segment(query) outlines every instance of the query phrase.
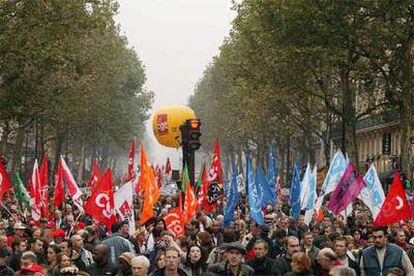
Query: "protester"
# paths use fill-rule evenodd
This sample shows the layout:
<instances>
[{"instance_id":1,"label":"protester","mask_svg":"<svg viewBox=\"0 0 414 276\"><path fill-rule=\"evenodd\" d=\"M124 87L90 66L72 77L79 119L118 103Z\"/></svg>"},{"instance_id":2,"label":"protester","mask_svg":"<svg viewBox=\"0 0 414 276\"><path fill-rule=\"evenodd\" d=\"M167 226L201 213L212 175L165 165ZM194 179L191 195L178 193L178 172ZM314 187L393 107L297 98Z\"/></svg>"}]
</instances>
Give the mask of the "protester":
<instances>
[{"instance_id":1,"label":"protester","mask_svg":"<svg viewBox=\"0 0 414 276\"><path fill-rule=\"evenodd\" d=\"M118 271L117 266L110 262L108 246L105 244L100 244L95 247L93 254L93 258L94 262L89 269L89 274L94 275L111 275L115 276L116 275Z\"/></svg>"},{"instance_id":2,"label":"protester","mask_svg":"<svg viewBox=\"0 0 414 276\"><path fill-rule=\"evenodd\" d=\"M175 247L170 246L165 249L163 253L164 253L165 259L165 267L157 270L150 275L155 276L166 276L170 275L187 276L187 273L181 268L180 267L180 261L181 257L180 255L180 251Z\"/></svg>"},{"instance_id":3,"label":"protester","mask_svg":"<svg viewBox=\"0 0 414 276\"><path fill-rule=\"evenodd\" d=\"M311 260L309 256L305 253L301 252L297 252L293 254L291 266L292 266L292 271L289 272L283 275L290 276L311 276L313 275L312 271Z\"/></svg>"},{"instance_id":4,"label":"protester","mask_svg":"<svg viewBox=\"0 0 414 276\"><path fill-rule=\"evenodd\" d=\"M367 275L367 276L380 274L387 275L389 269L395 267L403 269L406 275L414 275L414 269L412 264L406 252L396 245L387 242L386 229L377 227L372 230L372 236L374 240L374 246L371 246L363 250L360 262L361 275L363 276ZM387 256L385 259L385 255Z\"/></svg>"},{"instance_id":5,"label":"protester","mask_svg":"<svg viewBox=\"0 0 414 276\"><path fill-rule=\"evenodd\" d=\"M150 264L148 259L144 256L138 256L133 258L132 258L131 262L132 274L134 276L144 276L148 275L148 272Z\"/></svg>"},{"instance_id":6,"label":"protester","mask_svg":"<svg viewBox=\"0 0 414 276\"><path fill-rule=\"evenodd\" d=\"M254 275L254 270L249 266L242 261L247 252L240 242L229 243L226 247L227 255L227 260L216 264L212 264L207 267L207 272L211 273L211 275L239 275L243 276Z\"/></svg>"},{"instance_id":7,"label":"protester","mask_svg":"<svg viewBox=\"0 0 414 276\"><path fill-rule=\"evenodd\" d=\"M247 264L254 270L254 274L257 275L275 275L279 273L279 272L276 261L267 256L268 252L268 246L269 248L268 242L264 240L259 239L255 241L254 248L254 252L255 256L254 258L247 261Z\"/></svg>"},{"instance_id":8,"label":"protester","mask_svg":"<svg viewBox=\"0 0 414 276\"><path fill-rule=\"evenodd\" d=\"M191 245L193 246L190 246L187 252L186 259L183 268L186 273L190 276L201 276L205 272L207 267L206 262L206 257L200 246L196 245Z\"/></svg>"}]
</instances>

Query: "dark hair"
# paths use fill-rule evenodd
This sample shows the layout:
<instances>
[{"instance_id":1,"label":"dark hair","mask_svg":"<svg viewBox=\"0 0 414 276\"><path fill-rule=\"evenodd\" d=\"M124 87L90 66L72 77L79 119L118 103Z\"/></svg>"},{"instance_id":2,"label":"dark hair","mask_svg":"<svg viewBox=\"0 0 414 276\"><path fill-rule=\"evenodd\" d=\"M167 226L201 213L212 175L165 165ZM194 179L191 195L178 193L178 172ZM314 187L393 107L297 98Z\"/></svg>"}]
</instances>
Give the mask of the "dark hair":
<instances>
[{"instance_id":1,"label":"dark hair","mask_svg":"<svg viewBox=\"0 0 414 276\"><path fill-rule=\"evenodd\" d=\"M17 251L17 249L20 245L20 243L24 241L24 242L26 241L19 238L14 238L11 244L12 251L15 252Z\"/></svg>"},{"instance_id":2,"label":"dark hair","mask_svg":"<svg viewBox=\"0 0 414 276\"><path fill-rule=\"evenodd\" d=\"M72 243L70 239L63 239L60 243L60 244L64 242L66 242L67 243L69 248L72 248L73 247Z\"/></svg>"},{"instance_id":3,"label":"dark hair","mask_svg":"<svg viewBox=\"0 0 414 276\"><path fill-rule=\"evenodd\" d=\"M199 232L197 235L197 236L200 240L200 245L203 246L214 246L213 240L211 234L208 232Z\"/></svg>"},{"instance_id":4,"label":"dark hair","mask_svg":"<svg viewBox=\"0 0 414 276\"><path fill-rule=\"evenodd\" d=\"M120 224L122 223L114 223L111 227L111 231L112 233L116 233L120 230L122 225Z\"/></svg>"},{"instance_id":5,"label":"dark hair","mask_svg":"<svg viewBox=\"0 0 414 276\"><path fill-rule=\"evenodd\" d=\"M383 227L376 226L371 229L371 234L374 232L382 231L384 234L385 236L387 233L387 228Z\"/></svg>"},{"instance_id":6,"label":"dark hair","mask_svg":"<svg viewBox=\"0 0 414 276\"><path fill-rule=\"evenodd\" d=\"M190 268L193 273L191 274L197 274L198 271L200 275L201 274L206 271L207 265L206 266L207 255L200 246L196 245L191 245L188 249L186 255L186 260L184 264L184 265L186 268ZM191 262L190 253L192 247L196 247L200 250L201 254L201 256L198 262L197 263L193 263Z\"/></svg>"},{"instance_id":7,"label":"dark hair","mask_svg":"<svg viewBox=\"0 0 414 276\"><path fill-rule=\"evenodd\" d=\"M165 230L161 227L155 227L152 231L152 232L154 239L157 238L161 237L162 233Z\"/></svg>"},{"instance_id":8,"label":"dark hair","mask_svg":"<svg viewBox=\"0 0 414 276\"><path fill-rule=\"evenodd\" d=\"M343 236L340 236L335 239L335 243L339 241L344 241L345 242L345 246L349 246L347 245L349 244L347 239Z\"/></svg>"},{"instance_id":9,"label":"dark hair","mask_svg":"<svg viewBox=\"0 0 414 276\"><path fill-rule=\"evenodd\" d=\"M404 276L405 274L403 270L397 267L393 267L395 268L390 268L388 271L388 276L391 272L393 275L400 276Z\"/></svg>"},{"instance_id":10,"label":"dark hair","mask_svg":"<svg viewBox=\"0 0 414 276\"><path fill-rule=\"evenodd\" d=\"M61 250L59 246L55 244L50 244L49 243L48 248L50 248L57 254L61 253Z\"/></svg>"},{"instance_id":11,"label":"dark hair","mask_svg":"<svg viewBox=\"0 0 414 276\"><path fill-rule=\"evenodd\" d=\"M234 229L228 227L223 230L223 241L224 243L228 243L232 242L237 241L237 235Z\"/></svg>"}]
</instances>

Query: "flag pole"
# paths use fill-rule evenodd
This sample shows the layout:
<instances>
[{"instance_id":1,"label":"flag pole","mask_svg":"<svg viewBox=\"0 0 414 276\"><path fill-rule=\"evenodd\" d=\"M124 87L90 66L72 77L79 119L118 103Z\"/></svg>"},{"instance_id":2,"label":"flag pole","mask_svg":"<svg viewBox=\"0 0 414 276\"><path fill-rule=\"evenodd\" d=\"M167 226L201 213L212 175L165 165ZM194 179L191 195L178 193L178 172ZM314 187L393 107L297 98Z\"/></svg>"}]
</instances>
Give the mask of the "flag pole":
<instances>
[{"instance_id":1,"label":"flag pole","mask_svg":"<svg viewBox=\"0 0 414 276\"><path fill-rule=\"evenodd\" d=\"M76 219L74 223L74 225L70 230L66 236L66 238L69 238L71 234L73 229L76 225L79 220L81 215L82 215L82 212L80 212Z\"/></svg>"}]
</instances>

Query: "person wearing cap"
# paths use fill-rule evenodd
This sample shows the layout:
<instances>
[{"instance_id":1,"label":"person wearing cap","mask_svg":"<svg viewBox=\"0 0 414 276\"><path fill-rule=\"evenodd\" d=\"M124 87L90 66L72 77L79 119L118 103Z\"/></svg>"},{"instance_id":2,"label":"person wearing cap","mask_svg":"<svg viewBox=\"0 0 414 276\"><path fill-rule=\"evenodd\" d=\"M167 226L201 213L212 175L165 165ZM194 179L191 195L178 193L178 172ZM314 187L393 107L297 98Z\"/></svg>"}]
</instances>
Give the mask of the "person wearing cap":
<instances>
[{"instance_id":1,"label":"person wearing cap","mask_svg":"<svg viewBox=\"0 0 414 276\"><path fill-rule=\"evenodd\" d=\"M251 259L252 260L247 261L247 264L254 269L255 273L255 275L275 275L279 274L277 264L275 260L268 257L267 255L269 246L267 241L260 239L259 239L255 241L254 248L255 258Z\"/></svg>"},{"instance_id":2,"label":"person wearing cap","mask_svg":"<svg viewBox=\"0 0 414 276\"><path fill-rule=\"evenodd\" d=\"M10 236L8 236L8 245L11 246L13 239L19 238L18 239L24 240L28 237L26 237L26 232L25 232L27 228L24 224L20 222L16 222L13 227L14 234Z\"/></svg>"},{"instance_id":3,"label":"person wearing cap","mask_svg":"<svg viewBox=\"0 0 414 276\"><path fill-rule=\"evenodd\" d=\"M10 276L14 275L14 271L8 266L7 265L7 260L10 255L9 251L3 248L1 249L0 250L0 275L5 276Z\"/></svg>"},{"instance_id":4,"label":"person wearing cap","mask_svg":"<svg viewBox=\"0 0 414 276\"><path fill-rule=\"evenodd\" d=\"M123 252L119 257L119 271L117 274L117 276L128 276L132 275L132 270L131 261L134 257L134 254L133 254L129 252Z\"/></svg>"},{"instance_id":5,"label":"person wearing cap","mask_svg":"<svg viewBox=\"0 0 414 276\"><path fill-rule=\"evenodd\" d=\"M255 275L253 270L250 266L243 262L244 256L246 255L246 251L240 242L233 242L228 244L226 248L227 254L227 260L219 263L209 265L207 268L207 272L211 274L208 275L242 275L240 276Z\"/></svg>"}]
</instances>

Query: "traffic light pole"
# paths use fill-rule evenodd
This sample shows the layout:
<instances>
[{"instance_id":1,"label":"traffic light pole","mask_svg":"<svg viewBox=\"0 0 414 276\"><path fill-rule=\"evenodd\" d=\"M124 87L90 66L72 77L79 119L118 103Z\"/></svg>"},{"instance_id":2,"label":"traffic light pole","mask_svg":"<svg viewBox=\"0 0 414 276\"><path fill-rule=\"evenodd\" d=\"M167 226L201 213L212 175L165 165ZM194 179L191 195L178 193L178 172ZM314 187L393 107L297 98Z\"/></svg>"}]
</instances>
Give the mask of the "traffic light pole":
<instances>
[{"instance_id":1,"label":"traffic light pole","mask_svg":"<svg viewBox=\"0 0 414 276\"><path fill-rule=\"evenodd\" d=\"M201 134L199 131L200 124L200 120L196 119L194 120L187 120L184 124L180 126L182 143L181 143L183 154L183 171L186 165L187 166L190 182L193 185L195 185L195 150L199 149L200 144L199 142L199 138ZM193 126L192 127L191 122L193 122ZM194 128L194 122L196 123Z\"/></svg>"}]
</instances>

